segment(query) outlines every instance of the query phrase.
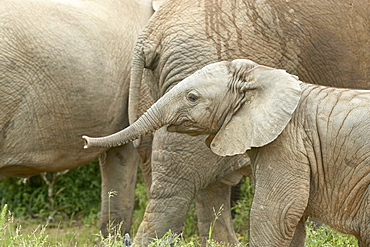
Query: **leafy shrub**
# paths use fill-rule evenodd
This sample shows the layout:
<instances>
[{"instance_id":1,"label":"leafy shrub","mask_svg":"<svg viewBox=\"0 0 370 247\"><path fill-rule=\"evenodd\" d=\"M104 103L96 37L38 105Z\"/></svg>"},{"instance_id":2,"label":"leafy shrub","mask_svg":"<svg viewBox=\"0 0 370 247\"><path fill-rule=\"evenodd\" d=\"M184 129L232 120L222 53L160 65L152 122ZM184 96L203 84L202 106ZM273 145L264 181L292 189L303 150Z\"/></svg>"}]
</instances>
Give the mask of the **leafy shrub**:
<instances>
[{"instance_id":1,"label":"leafy shrub","mask_svg":"<svg viewBox=\"0 0 370 247\"><path fill-rule=\"evenodd\" d=\"M317 228L313 222L309 222L306 226L306 234L305 245L312 247L320 247L343 246L350 247L354 246L358 246L357 241L355 237L351 235L347 235L339 233L329 227L324 225Z\"/></svg>"},{"instance_id":2,"label":"leafy shrub","mask_svg":"<svg viewBox=\"0 0 370 247\"><path fill-rule=\"evenodd\" d=\"M101 182L100 175L100 169L97 161L93 161L87 165L76 168L61 176L57 176L59 173L49 173L41 175L34 176L28 179L16 178L9 177L5 178L0 181L0 195L2 208L6 203L9 207L9 210L13 213L15 217L28 217L39 218L56 217L60 216L70 218L77 214L84 216L98 212L100 207L100 186ZM52 188L52 196L48 195L48 190L50 187L46 184L45 180L51 183L54 178L57 181Z\"/></svg>"}]
</instances>

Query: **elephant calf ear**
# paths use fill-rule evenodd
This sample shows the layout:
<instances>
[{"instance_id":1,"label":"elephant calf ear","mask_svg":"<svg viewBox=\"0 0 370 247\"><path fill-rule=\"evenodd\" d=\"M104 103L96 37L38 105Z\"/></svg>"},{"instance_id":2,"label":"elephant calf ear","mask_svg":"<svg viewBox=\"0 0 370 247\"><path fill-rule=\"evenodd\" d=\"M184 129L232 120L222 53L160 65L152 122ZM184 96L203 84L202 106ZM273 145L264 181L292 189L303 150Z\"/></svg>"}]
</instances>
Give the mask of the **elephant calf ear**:
<instances>
[{"instance_id":1,"label":"elephant calf ear","mask_svg":"<svg viewBox=\"0 0 370 247\"><path fill-rule=\"evenodd\" d=\"M271 142L276 139L286 126L290 120L292 115L298 104L301 93L300 83L297 77L289 74L283 70L274 69L263 66L258 66L246 73L239 82L241 90L245 89L245 95L248 99L231 118L229 122L225 122L210 144L210 147L213 152L221 156L230 156L244 153L253 147L261 147Z\"/></svg>"},{"instance_id":2,"label":"elephant calf ear","mask_svg":"<svg viewBox=\"0 0 370 247\"><path fill-rule=\"evenodd\" d=\"M163 4L166 0L153 0L152 2L152 6L154 11L158 11L159 9Z\"/></svg>"}]
</instances>

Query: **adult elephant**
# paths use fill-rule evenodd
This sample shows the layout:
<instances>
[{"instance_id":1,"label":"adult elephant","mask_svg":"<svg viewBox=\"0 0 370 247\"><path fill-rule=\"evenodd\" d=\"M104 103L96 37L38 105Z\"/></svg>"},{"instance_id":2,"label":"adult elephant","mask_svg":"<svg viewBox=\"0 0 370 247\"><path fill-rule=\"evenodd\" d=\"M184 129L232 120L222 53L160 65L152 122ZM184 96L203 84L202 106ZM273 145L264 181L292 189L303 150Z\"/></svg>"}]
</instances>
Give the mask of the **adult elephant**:
<instances>
[{"instance_id":1,"label":"adult elephant","mask_svg":"<svg viewBox=\"0 0 370 247\"><path fill-rule=\"evenodd\" d=\"M304 81L310 81L331 86L366 88L370 86L368 81L370 58L370 44L369 1L365 0L346 1L342 0L321 2L309 0L295 1L276 0L272 1L238 0L219 1L193 0L174 0L165 2L161 8L151 19L138 40L134 53L131 79L129 113L131 124L141 115L137 103L141 95L140 88L143 83L148 83L152 96L156 100L180 81L205 65L214 62L239 58L247 58L268 66L286 69L289 73L296 74ZM207 200L200 201L198 209L201 223L200 235L205 239L208 235L208 227L213 218L213 213L205 204L217 209L222 205L228 205L229 184L220 181L224 174L232 174L235 179L242 162L248 163L248 157L230 158L220 158L210 152L204 144L205 137L190 137L186 135L167 132L164 127L155 132L153 141L152 164L153 179L148 207L135 239L136 243L146 244L150 238L162 236L169 228L178 233L182 230L185 216L183 208L187 208L194 197ZM228 213L225 209L220 224L215 226L214 240L235 243L236 238L232 230ZM224 163L224 171L215 169L217 163Z\"/></svg>"},{"instance_id":2,"label":"adult elephant","mask_svg":"<svg viewBox=\"0 0 370 247\"><path fill-rule=\"evenodd\" d=\"M128 125L127 103L128 99L129 77L132 53L137 36L153 12L150 0L134 1L125 0L119 1L93 1L65 0L61 1L43 0L0 0L0 7L0 177L9 176L29 177L42 172L50 172L71 169L87 163L96 157L100 157L102 185L101 229L106 236L108 222L123 222L121 231L125 232L130 229L134 204L134 192L136 173L139 157L132 145L125 145L120 148L83 150L80 135L88 133L110 133ZM108 191L118 191L116 197L108 198Z\"/></svg>"}]
</instances>

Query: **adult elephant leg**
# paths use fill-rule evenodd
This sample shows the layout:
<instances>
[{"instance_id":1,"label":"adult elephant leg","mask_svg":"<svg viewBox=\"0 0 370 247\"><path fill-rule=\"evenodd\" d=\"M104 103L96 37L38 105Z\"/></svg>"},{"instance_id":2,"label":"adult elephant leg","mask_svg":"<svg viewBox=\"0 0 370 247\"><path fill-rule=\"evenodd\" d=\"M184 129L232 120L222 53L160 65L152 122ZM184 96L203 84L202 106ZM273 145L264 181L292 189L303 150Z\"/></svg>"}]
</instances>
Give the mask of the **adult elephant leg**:
<instances>
[{"instance_id":1,"label":"adult elephant leg","mask_svg":"<svg viewBox=\"0 0 370 247\"><path fill-rule=\"evenodd\" d=\"M141 162L141 168L142 174L146 188L147 196L148 199L150 195L150 189L152 182L152 176L151 171L152 173L151 164L152 144L153 135L148 135L143 137L142 136L141 141L139 146L137 149L140 156Z\"/></svg>"},{"instance_id":2,"label":"adult elephant leg","mask_svg":"<svg viewBox=\"0 0 370 247\"><path fill-rule=\"evenodd\" d=\"M184 155L189 156L186 151L178 146L182 142L177 138L166 138L173 135L184 136L174 133L168 133L164 127L155 132L153 140L151 164L152 172L152 185L151 185L148 203L143 219L136 234L134 241L135 245L142 246L147 246L152 239L161 237L170 230L175 233L182 233L187 212L191 202L195 195L195 183L188 179L192 175L191 166L186 167L182 165ZM171 143L167 143L166 140L171 140Z\"/></svg>"},{"instance_id":3,"label":"adult elephant leg","mask_svg":"<svg viewBox=\"0 0 370 247\"><path fill-rule=\"evenodd\" d=\"M130 144L127 144L122 146L110 149L105 153L101 155L99 159L102 179L102 188L101 197L102 201L101 210L101 227L100 227L102 234L106 237L110 233L114 233L115 230L120 230L122 234L130 231L134 206L135 194L135 189L138 161L139 163L139 156L136 149ZM122 227L119 229L115 228L118 226Z\"/></svg>"},{"instance_id":4,"label":"adult elephant leg","mask_svg":"<svg viewBox=\"0 0 370 247\"><path fill-rule=\"evenodd\" d=\"M147 208L142 222L134 239L135 244L139 245L146 246L150 240L157 237L161 237L170 230L175 233L179 233L183 231L184 224L187 212L190 204L200 190L204 189L210 184L240 168L244 163L231 157L220 157L212 153L210 149L204 143L206 136L200 137L191 137L186 134L168 133L165 126L155 132L152 147L152 184ZM227 204L231 198L227 195Z\"/></svg>"},{"instance_id":5,"label":"adult elephant leg","mask_svg":"<svg viewBox=\"0 0 370 247\"><path fill-rule=\"evenodd\" d=\"M238 242L232 223L231 211L230 206L231 186L222 182L218 181L209 185L206 189L200 191L196 198L196 207L198 218L198 225L199 233L201 240L202 246L206 246L206 242L209 237L209 232L211 224L215 222L210 238L220 243L222 242L224 243L237 244ZM221 213L216 220L216 215L219 211Z\"/></svg>"}]
</instances>

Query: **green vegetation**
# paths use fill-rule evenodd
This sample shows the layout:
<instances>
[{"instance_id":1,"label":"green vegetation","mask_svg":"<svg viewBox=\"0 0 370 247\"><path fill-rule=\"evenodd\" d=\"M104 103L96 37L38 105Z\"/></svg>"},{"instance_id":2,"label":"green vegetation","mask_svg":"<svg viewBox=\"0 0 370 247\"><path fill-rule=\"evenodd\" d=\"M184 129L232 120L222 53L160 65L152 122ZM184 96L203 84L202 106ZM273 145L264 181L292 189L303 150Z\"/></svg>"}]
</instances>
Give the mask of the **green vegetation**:
<instances>
[{"instance_id":1,"label":"green vegetation","mask_svg":"<svg viewBox=\"0 0 370 247\"><path fill-rule=\"evenodd\" d=\"M27 219L36 219L45 220L49 219L48 223L54 223L66 218L72 220L76 217L89 217L89 215L98 213L100 209L100 186L101 182L100 175L100 170L97 160L87 165L76 168L67 172L50 173L34 176L29 179L12 178L8 177L0 180L0 190L1 206L8 204L10 210L14 215L14 217L24 217Z\"/></svg>"},{"instance_id":2,"label":"green vegetation","mask_svg":"<svg viewBox=\"0 0 370 247\"><path fill-rule=\"evenodd\" d=\"M306 238L306 246L315 247L319 247L340 246L344 246L349 247L354 246L358 246L357 241L357 240L354 236L341 234L332 229L328 227L323 226L319 227L315 227L314 223L310 222L306 228L307 233Z\"/></svg>"},{"instance_id":3,"label":"green vegetation","mask_svg":"<svg viewBox=\"0 0 370 247\"><path fill-rule=\"evenodd\" d=\"M70 171L66 173L52 173L33 177L27 181L17 178L6 178L0 181L1 210L0 217L0 246L32 246L36 247L57 246L99 246L108 247L123 246L123 237L119 238L113 235L105 239L99 234L100 181L99 164L95 161L89 164ZM357 240L352 236L343 235L325 226L317 228L310 223L307 228L306 246L357 246ZM163 237L153 242L149 247L162 246L199 246L199 239L197 235L197 230L195 208L194 203L190 209L186 220L184 233L180 236L169 232ZM249 211L252 200L253 190L247 178L241 188L241 198L234 208L236 216L233 222L242 246L247 246ZM143 180L139 171L135 205L133 232L137 230L142 219L147 202L145 187ZM214 242L210 237L207 244L211 247L224 245ZM214 209L216 222L223 209ZM213 223L210 229L209 236L212 236Z\"/></svg>"}]
</instances>

